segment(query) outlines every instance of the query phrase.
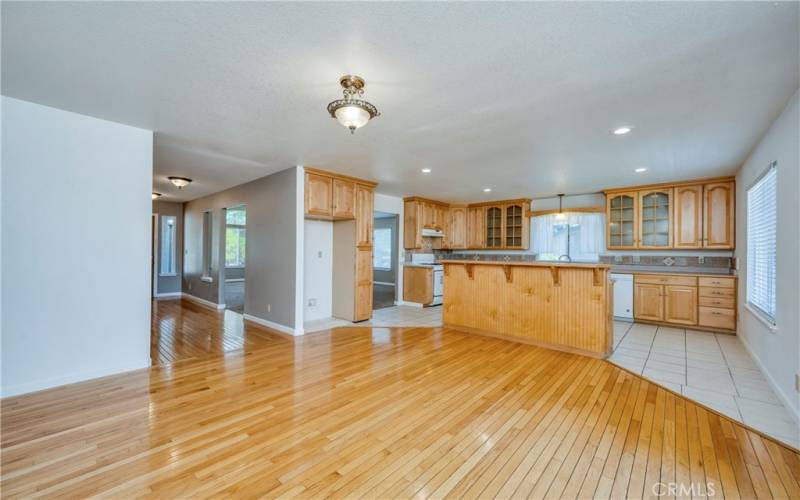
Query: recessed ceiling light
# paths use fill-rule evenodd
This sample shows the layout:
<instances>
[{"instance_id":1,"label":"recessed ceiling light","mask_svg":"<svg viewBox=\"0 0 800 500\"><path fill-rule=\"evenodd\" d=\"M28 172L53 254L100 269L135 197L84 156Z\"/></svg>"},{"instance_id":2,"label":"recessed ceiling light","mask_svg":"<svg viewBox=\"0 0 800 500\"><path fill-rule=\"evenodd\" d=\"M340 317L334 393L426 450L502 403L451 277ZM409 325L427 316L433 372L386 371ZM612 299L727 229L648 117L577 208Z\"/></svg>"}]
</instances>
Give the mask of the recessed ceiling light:
<instances>
[{"instance_id":1,"label":"recessed ceiling light","mask_svg":"<svg viewBox=\"0 0 800 500\"><path fill-rule=\"evenodd\" d=\"M423 168L421 169L422 173L431 173L431 169L429 168Z\"/></svg>"},{"instance_id":2,"label":"recessed ceiling light","mask_svg":"<svg viewBox=\"0 0 800 500\"><path fill-rule=\"evenodd\" d=\"M623 135L629 133L632 129L629 127L620 127L616 129L612 132L616 135Z\"/></svg>"},{"instance_id":3,"label":"recessed ceiling light","mask_svg":"<svg viewBox=\"0 0 800 500\"><path fill-rule=\"evenodd\" d=\"M487 187L488 188L483 188L483 192L487 193L492 191L492 189Z\"/></svg>"},{"instance_id":4,"label":"recessed ceiling light","mask_svg":"<svg viewBox=\"0 0 800 500\"><path fill-rule=\"evenodd\" d=\"M635 171L637 173L641 173L647 171L647 168L645 167L639 167L641 168L636 168Z\"/></svg>"}]
</instances>

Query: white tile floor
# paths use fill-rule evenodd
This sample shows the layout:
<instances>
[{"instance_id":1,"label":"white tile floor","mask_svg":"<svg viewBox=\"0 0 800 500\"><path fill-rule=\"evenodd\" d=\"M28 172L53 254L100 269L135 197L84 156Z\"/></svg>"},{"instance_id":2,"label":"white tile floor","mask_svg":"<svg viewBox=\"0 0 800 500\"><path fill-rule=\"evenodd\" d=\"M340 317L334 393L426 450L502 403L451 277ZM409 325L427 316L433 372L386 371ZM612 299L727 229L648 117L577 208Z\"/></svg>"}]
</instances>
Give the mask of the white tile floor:
<instances>
[{"instance_id":1,"label":"white tile floor","mask_svg":"<svg viewBox=\"0 0 800 500\"><path fill-rule=\"evenodd\" d=\"M369 321L354 323L341 319L331 318L305 322L303 330L307 333L344 326L374 326L385 327L389 326L398 327L425 326L433 327L442 326L442 306L436 306L423 308L407 306L394 306L373 311L373 318Z\"/></svg>"},{"instance_id":2,"label":"white tile floor","mask_svg":"<svg viewBox=\"0 0 800 500\"><path fill-rule=\"evenodd\" d=\"M736 336L730 335L615 321L614 326L614 351L609 361L645 377L659 384L800 449L800 428L771 389L766 379Z\"/></svg>"}]
</instances>

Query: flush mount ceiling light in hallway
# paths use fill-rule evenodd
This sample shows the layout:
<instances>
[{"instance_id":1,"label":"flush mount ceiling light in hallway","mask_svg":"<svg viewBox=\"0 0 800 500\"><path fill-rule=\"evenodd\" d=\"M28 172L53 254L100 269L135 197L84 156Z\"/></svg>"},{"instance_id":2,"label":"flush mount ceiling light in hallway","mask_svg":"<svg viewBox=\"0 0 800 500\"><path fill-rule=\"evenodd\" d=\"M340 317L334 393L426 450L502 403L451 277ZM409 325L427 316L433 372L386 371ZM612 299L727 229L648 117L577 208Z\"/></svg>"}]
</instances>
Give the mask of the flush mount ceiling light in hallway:
<instances>
[{"instance_id":1,"label":"flush mount ceiling light in hallway","mask_svg":"<svg viewBox=\"0 0 800 500\"><path fill-rule=\"evenodd\" d=\"M353 75L345 75L340 78L340 84L343 88L343 92L344 98L336 100L328 104L327 109L331 116L336 119L341 124L349 129L352 135L355 130L364 126L373 118L380 115L376 107L368 102L355 97L363 97L365 82L361 77Z\"/></svg>"},{"instance_id":2,"label":"flush mount ceiling light in hallway","mask_svg":"<svg viewBox=\"0 0 800 500\"><path fill-rule=\"evenodd\" d=\"M191 179L183 177L169 176L168 180L179 189L181 189L193 181Z\"/></svg>"}]
</instances>

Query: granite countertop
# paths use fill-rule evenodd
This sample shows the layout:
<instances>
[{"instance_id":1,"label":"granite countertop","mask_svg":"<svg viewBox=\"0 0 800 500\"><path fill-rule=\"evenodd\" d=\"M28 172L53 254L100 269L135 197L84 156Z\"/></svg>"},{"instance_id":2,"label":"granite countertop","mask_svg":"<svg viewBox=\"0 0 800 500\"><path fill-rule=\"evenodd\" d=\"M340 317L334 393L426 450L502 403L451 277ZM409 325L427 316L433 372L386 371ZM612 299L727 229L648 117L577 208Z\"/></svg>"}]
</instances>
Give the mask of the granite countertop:
<instances>
[{"instance_id":1,"label":"granite countertop","mask_svg":"<svg viewBox=\"0 0 800 500\"><path fill-rule=\"evenodd\" d=\"M653 273L676 274L713 275L735 276L733 269L723 268L695 266L680 266L682 267L668 266L636 265L612 265L611 270L612 273L630 274L637 273Z\"/></svg>"},{"instance_id":2,"label":"granite countertop","mask_svg":"<svg viewBox=\"0 0 800 500\"><path fill-rule=\"evenodd\" d=\"M412 267L429 268L433 268L435 264L430 264L410 263L403 263L404 268L405 267Z\"/></svg>"},{"instance_id":3,"label":"granite countertop","mask_svg":"<svg viewBox=\"0 0 800 500\"><path fill-rule=\"evenodd\" d=\"M552 267L577 268L608 269L612 267L610 264L598 263L575 262L559 261L512 261L480 260L454 259L444 259L439 262L445 264L456 264L485 265L506 266L529 267L543 267L550 268Z\"/></svg>"}]
</instances>

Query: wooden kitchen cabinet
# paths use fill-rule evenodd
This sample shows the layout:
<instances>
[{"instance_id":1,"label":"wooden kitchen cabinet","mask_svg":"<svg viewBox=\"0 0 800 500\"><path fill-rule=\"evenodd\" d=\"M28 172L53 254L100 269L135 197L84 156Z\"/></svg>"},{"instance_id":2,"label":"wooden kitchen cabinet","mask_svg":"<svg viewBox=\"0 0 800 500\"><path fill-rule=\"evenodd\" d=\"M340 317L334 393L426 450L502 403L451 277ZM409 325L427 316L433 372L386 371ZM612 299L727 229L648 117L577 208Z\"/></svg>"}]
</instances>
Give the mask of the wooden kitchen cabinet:
<instances>
[{"instance_id":1,"label":"wooden kitchen cabinet","mask_svg":"<svg viewBox=\"0 0 800 500\"><path fill-rule=\"evenodd\" d=\"M659 189L639 191L639 206L638 245L640 249L666 249L672 247L672 189Z\"/></svg>"},{"instance_id":2,"label":"wooden kitchen cabinet","mask_svg":"<svg viewBox=\"0 0 800 500\"><path fill-rule=\"evenodd\" d=\"M372 246L373 242L374 210L374 195L372 189L361 185L356 186L356 215L357 237L356 246Z\"/></svg>"},{"instance_id":3,"label":"wooden kitchen cabinet","mask_svg":"<svg viewBox=\"0 0 800 500\"><path fill-rule=\"evenodd\" d=\"M307 172L305 174L305 214L313 216L333 217L333 177Z\"/></svg>"},{"instance_id":4,"label":"wooden kitchen cabinet","mask_svg":"<svg viewBox=\"0 0 800 500\"><path fill-rule=\"evenodd\" d=\"M499 205L485 207L485 222L484 226L485 230L485 247L488 249L499 249L503 247L503 211L504 207L500 205Z\"/></svg>"},{"instance_id":5,"label":"wooden kitchen cabinet","mask_svg":"<svg viewBox=\"0 0 800 500\"><path fill-rule=\"evenodd\" d=\"M732 177L710 180L699 180L689 182L606 190L607 248L613 250L636 249L733 249L735 245L735 181Z\"/></svg>"},{"instance_id":6,"label":"wooden kitchen cabinet","mask_svg":"<svg viewBox=\"0 0 800 500\"><path fill-rule=\"evenodd\" d=\"M675 249L697 249L703 247L703 185L690 185L688 186L679 186L674 188L673 244Z\"/></svg>"},{"instance_id":7,"label":"wooden kitchen cabinet","mask_svg":"<svg viewBox=\"0 0 800 500\"><path fill-rule=\"evenodd\" d=\"M355 218L356 192L356 185L354 182L333 178L333 199L332 214L334 218Z\"/></svg>"},{"instance_id":8,"label":"wooden kitchen cabinet","mask_svg":"<svg viewBox=\"0 0 800 500\"><path fill-rule=\"evenodd\" d=\"M433 269L430 267L404 266L403 271L403 301L427 305L433 303Z\"/></svg>"},{"instance_id":9,"label":"wooden kitchen cabinet","mask_svg":"<svg viewBox=\"0 0 800 500\"><path fill-rule=\"evenodd\" d=\"M735 245L735 182L717 182L704 185L703 190L703 211L704 215L703 232L703 247L711 249L733 249Z\"/></svg>"},{"instance_id":10,"label":"wooden kitchen cabinet","mask_svg":"<svg viewBox=\"0 0 800 500\"><path fill-rule=\"evenodd\" d=\"M693 325L697 325L698 303L698 288L695 286L684 286L666 285L664 288L664 316L663 321L676 324Z\"/></svg>"},{"instance_id":11,"label":"wooden kitchen cabinet","mask_svg":"<svg viewBox=\"0 0 800 500\"><path fill-rule=\"evenodd\" d=\"M484 214L484 207L467 207L467 248L474 249L480 249L485 247Z\"/></svg>"},{"instance_id":12,"label":"wooden kitchen cabinet","mask_svg":"<svg viewBox=\"0 0 800 500\"><path fill-rule=\"evenodd\" d=\"M422 229L434 229L441 230L444 234L444 240L448 236L446 230L449 204L417 197L404 198L404 226L403 243L405 249L421 249L423 245ZM445 242L439 242L440 245Z\"/></svg>"},{"instance_id":13,"label":"wooden kitchen cabinet","mask_svg":"<svg viewBox=\"0 0 800 500\"><path fill-rule=\"evenodd\" d=\"M463 249L467 248L467 208L464 206L453 206L448 209L447 216L447 223L445 228L446 238L446 248L453 249Z\"/></svg>"},{"instance_id":14,"label":"wooden kitchen cabinet","mask_svg":"<svg viewBox=\"0 0 800 500\"><path fill-rule=\"evenodd\" d=\"M637 230L638 220L638 197L636 192L623 192L607 196L607 247L610 249L632 249L637 248L638 236Z\"/></svg>"},{"instance_id":15,"label":"wooden kitchen cabinet","mask_svg":"<svg viewBox=\"0 0 800 500\"><path fill-rule=\"evenodd\" d=\"M663 293L663 286L646 283L636 283L634 286L634 311L636 319L656 321L663 321L664 316L663 312L664 308Z\"/></svg>"},{"instance_id":16,"label":"wooden kitchen cabinet","mask_svg":"<svg viewBox=\"0 0 800 500\"><path fill-rule=\"evenodd\" d=\"M370 247L358 247L356 250L356 271L354 317L353 321L363 321L371 318L372 312L373 286L373 249Z\"/></svg>"}]
</instances>

